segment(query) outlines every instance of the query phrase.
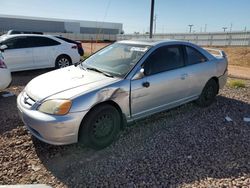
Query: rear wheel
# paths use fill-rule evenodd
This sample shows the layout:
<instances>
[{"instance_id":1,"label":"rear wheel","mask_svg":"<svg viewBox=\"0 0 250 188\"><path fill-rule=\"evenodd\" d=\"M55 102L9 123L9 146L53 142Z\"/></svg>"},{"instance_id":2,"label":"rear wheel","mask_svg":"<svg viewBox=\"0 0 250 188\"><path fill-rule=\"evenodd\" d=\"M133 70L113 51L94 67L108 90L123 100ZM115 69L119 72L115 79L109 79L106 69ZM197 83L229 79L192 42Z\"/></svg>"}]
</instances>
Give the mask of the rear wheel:
<instances>
[{"instance_id":1,"label":"rear wheel","mask_svg":"<svg viewBox=\"0 0 250 188\"><path fill-rule=\"evenodd\" d=\"M68 56L63 55L59 56L56 60L56 68L63 68L71 65L72 64L71 60Z\"/></svg>"},{"instance_id":2,"label":"rear wheel","mask_svg":"<svg viewBox=\"0 0 250 188\"><path fill-rule=\"evenodd\" d=\"M196 102L199 106L204 107L206 107L212 104L218 92L218 86L217 82L213 79L210 79L205 86L201 94Z\"/></svg>"},{"instance_id":3,"label":"rear wheel","mask_svg":"<svg viewBox=\"0 0 250 188\"><path fill-rule=\"evenodd\" d=\"M121 126L121 117L117 109L110 105L106 104L97 107L90 111L86 118L82 123L79 132L79 143L85 146L90 147L94 149L101 149L106 147L112 143L116 138L120 130Z\"/></svg>"}]
</instances>

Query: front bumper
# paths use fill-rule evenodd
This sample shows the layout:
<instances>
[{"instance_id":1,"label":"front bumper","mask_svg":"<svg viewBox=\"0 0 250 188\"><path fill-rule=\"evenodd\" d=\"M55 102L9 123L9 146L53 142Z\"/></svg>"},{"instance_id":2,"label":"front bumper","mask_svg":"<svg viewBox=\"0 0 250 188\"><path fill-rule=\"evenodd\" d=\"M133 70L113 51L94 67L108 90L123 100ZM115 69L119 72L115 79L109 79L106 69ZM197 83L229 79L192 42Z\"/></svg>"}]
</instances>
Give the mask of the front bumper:
<instances>
[{"instance_id":1,"label":"front bumper","mask_svg":"<svg viewBox=\"0 0 250 188\"><path fill-rule=\"evenodd\" d=\"M23 102L21 101L23 92L17 97L17 105L19 114L22 120L28 129L31 133L33 135L40 140L49 144L56 145L63 145L70 144L78 142L78 132L82 119L87 112L88 111L74 113L70 113L66 115L62 116L51 115L40 112L36 110L28 109L22 104Z\"/></svg>"}]
</instances>

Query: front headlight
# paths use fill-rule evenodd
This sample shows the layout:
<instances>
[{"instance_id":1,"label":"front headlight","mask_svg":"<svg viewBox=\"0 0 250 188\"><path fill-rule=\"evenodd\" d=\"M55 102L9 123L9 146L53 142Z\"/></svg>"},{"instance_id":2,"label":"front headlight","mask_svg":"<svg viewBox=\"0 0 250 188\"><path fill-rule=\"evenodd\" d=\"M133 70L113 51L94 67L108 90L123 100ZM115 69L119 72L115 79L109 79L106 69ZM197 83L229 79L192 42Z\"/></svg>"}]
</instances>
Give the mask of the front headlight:
<instances>
[{"instance_id":1,"label":"front headlight","mask_svg":"<svg viewBox=\"0 0 250 188\"><path fill-rule=\"evenodd\" d=\"M56 100L49 100L44 102L39 106L38 110L41 112L43 112L49 114L60 115L64 115L68 113L71 107L72 103L70 100L64 100L58 99Z\"/></svg>"}]
</instances>

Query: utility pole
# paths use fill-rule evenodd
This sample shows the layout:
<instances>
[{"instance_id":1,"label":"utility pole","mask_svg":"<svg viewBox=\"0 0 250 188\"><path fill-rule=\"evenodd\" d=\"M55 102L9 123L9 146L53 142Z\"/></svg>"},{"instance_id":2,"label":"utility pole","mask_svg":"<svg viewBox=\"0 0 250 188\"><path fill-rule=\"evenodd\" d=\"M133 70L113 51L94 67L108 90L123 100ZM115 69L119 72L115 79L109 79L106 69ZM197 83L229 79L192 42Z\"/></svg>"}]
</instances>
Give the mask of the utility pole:
<instances>
[{"instance_id":1,"label":"utility pole","mask_svg":"<svg viewBox=\"0 0 250 188\"><path fill-rule=\"evenodd\" d=\"M155 0L151 0L151 7L150 22L150 38L154 37L153 36L153 27L154 13L154 6Z\"/></svg>"},{"instance_id":2,"label":"utility pole","mask_svg":"<svg viewBox=\"0 0 250 188\"><path fill-rule=\"evenodd\" d=\"M154 20L154 34L156 34L156 25L157 15L155 13Z\"/></svg>"},{"instance_id":3,"label":"utility pole","mask_svg":"<svg viewBox=\"0 0 250 188\"><path fill-rule=\"evenodd\" d=\"M195 25L191 24L187 26L191 27L189 29L189 33L193 32L192 31L192 27Z\"/></svg>"},{"instance_id":4,"label":"utility pole","mask_svg":"<svg viewBox=\"0 0 250 188\"><path fill-rule=\"evenodd\" d=\"M231 22L230 27L230 34L232 31L233 24Z\"/></svg>"},{"instance_id":5,"label":"utility pole","mask_svg":"<svg viewBox=\"0 0 250 188\"><path fill-rule=\"evenodd\" d=\"M223 31L226 32L227 27L222 27Z\"/></svg>"}]
</instances>

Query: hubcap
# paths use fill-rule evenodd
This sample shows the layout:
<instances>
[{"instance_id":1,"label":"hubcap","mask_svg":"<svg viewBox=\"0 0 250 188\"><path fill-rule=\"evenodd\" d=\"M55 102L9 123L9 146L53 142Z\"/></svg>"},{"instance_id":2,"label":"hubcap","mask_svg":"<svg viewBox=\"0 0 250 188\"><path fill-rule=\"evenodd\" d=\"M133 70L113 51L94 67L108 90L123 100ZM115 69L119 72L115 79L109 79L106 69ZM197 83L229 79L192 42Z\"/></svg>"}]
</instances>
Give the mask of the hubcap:
<instances>
[{"instance_id":1,"label":"hubcap","mask_svg":"<svg viewBox=\"0 0 250 188\"><path fill-rule=\"evenodd\" d=\"M58 62L58 64L59 68L63 68L69 66L70 64L69 60L66 58L61 58Z\"/></svg>"},{"instance_id":2,"label":"hubcap","mask_svg":"<svg viewBox=\"0 0 250 188\"><path fill-rule=\"evenodd\" d=\"M99 116L95 122L94 121L94 126L92 127L94 127L93 131L96 138L100 138L108 136L111 133L114 126L114 122L112 116L108 114L104 114L100 116Z\"/></svg>"}]
</instances>

